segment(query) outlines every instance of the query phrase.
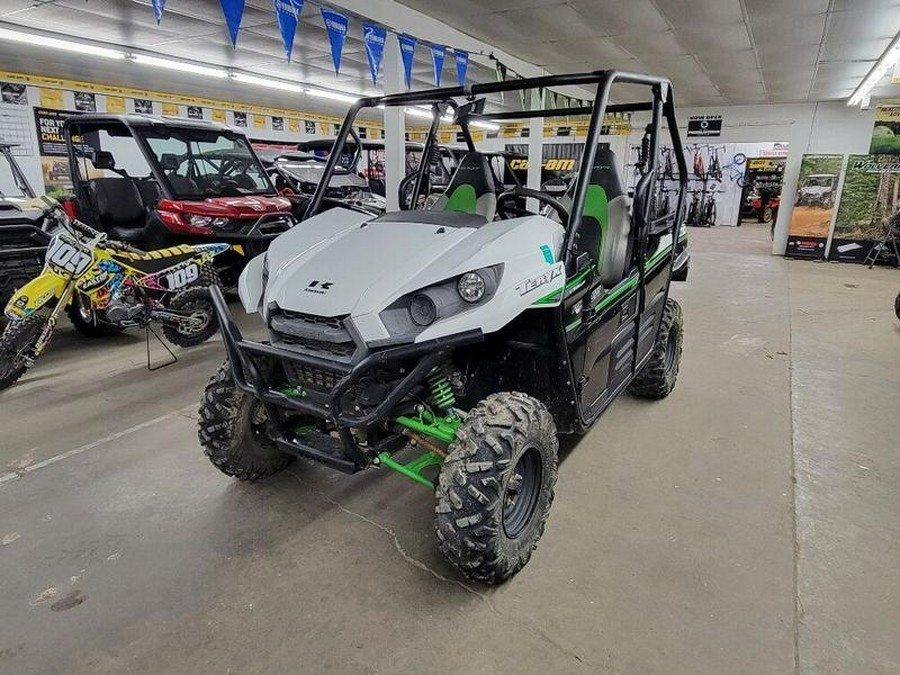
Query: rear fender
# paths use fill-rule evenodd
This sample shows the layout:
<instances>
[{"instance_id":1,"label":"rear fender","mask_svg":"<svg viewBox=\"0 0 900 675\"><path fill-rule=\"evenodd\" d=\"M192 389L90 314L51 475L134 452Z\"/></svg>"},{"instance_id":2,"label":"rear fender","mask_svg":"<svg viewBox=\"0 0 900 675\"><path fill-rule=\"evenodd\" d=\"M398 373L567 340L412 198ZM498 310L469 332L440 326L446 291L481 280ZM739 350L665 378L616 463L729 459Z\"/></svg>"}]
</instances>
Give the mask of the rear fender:
<instances>
[{"instance_id":1,"label":"rear fender","mask_svg":"<svg viewBox=\"0 0 900 675\"><path fill-rule=\"evenodd\" d=\"M13 294L5 309L6 316L12 320L22 319L39 310L53 299L61 296L66 285L67 280L51 272L45 272L28 283Z\"/></svg>"}]
</instances>

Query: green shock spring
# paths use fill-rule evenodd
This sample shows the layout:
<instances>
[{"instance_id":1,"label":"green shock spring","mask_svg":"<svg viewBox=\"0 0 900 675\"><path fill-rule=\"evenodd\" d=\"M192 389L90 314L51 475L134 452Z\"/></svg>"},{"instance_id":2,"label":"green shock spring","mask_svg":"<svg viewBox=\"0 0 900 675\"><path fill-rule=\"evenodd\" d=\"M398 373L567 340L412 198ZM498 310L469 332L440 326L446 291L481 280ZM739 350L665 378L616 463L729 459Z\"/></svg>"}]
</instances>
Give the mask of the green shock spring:
<instances>
[{"instance_id":1,"label":"green shock spring","mask_svg":"<svg viewBox=\"0 0 900 675\"><path fill-rule=\"evenodd\" d=\"M454 394L449 380L443 368L439 366L433 369L427 377L427 381L431 391L429 402L438 409L449 412L454 406L456 402Z\"/></svg>"}]
</instances>

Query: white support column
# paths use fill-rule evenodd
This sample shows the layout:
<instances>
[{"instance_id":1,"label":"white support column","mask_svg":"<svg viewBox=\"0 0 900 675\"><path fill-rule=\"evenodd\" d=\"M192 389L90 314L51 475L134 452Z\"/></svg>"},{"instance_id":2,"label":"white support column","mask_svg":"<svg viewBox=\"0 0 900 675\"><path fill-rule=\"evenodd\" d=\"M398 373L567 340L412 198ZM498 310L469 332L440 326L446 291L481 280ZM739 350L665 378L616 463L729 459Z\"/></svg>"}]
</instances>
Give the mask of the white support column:
<instances>
[{"instance_id":1,"label":"white support column","mask_svg":"<svg viewBox=\"0 0 900 675\"><path fill-rule=\"evenodd\" d=\"M386 200L387 211L395 211L399 209L398 191L400 182L405 175L406 169L405 116L402 107L393 107L384 109L385 145ZM383 77L385 94L402 93L405 89L405 81L399 41L397 35L389 34L385 46Z\"/></svg>"},{"instance_id":2,"label":"white support column","mask_svg":"<svg viewBox=\"0 0 900 675\"><path fill-rule=\"evenodd\" d=\"M532 118L529 123L528 164L526 187L537 190L541 189L541 171L543 163L543 126L544 118ZM532 90L531 109L539 109L544 105L537 90ZM539 208L538 200L528 199L525 208L536 213Z\"/></svg>"}]
</instances>

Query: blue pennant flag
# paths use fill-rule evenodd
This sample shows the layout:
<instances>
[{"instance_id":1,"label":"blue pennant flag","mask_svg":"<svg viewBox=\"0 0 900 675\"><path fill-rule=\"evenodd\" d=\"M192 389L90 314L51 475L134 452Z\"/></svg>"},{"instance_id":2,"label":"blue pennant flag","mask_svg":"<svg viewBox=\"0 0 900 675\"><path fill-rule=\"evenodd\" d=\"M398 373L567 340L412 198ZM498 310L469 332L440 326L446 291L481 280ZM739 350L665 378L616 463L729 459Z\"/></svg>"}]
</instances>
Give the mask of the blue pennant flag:
<instances>
[{"instance_id":1,"label":"blue pennant flag","mask_svg":"<svg viewBox=\"0 0 900 675\"><path fill-rule=\"evenodd\" d=\"M245 4L245 0L220 0L220 2L225 18L233 46L236 47L237 38L244 11Z\"/></svg>"},{"instance_id":2,"label":"blue pennant flag","mask_svg":"<svg viewBox=\"0 0 900 675\"><path fill-rule=\"evenodd\" d=\"M454 49L454 50L458 81L459 86L464 86L466 78L469 57L469 53L466 51L458 49Z\"/></svg>"},{"instance_id":3,"label":"blue pennant flag","mask_svg":"<svg viewBox=\"0 0 900 675\"><path fill-rule=\"evenodd\" d=\"M416 38L405 34L400 34L398 37L401 52L401 56L404 68L406 85L408 89L411 85L412 68L416 44Z\"/></svg>"},{"instance_id":4,"label":"blue pennant flag","mask_svg":"<svg viewBox=\"0 0 900 675\"><path fill-rule=\"evenodd\" d=\"M166 0L152 0L152 6L154 14L158 24L161 22L162 17L166 2Z\"/></svg>"},{"instance_id":5,"label":"blue pennant flag","mask_svg":"<svg viewBox=\"0 0 900 675\"><path fill-rule=\"evenodd\" d=\"M434 68L435 84L439 88L441 84L442 74L446 52L446 47L443 45L439 45L433 44L431 48Z\"/></svg>"},{"instance_id":6,"label":"blue pennant flag","mask_svg":"<svg viewBox=\"0 0 900 675\"><path fill-rule=\"evenodd\" d=\"M323 7L321 10L322 17L329 37L334 65L336 74L339 74L340 69L341 57L343 45L347 35L349 21L347 17L334 11Z\"/></svg>"},{"instance_id":7,"label":"blue pennant flag","mask_svg":"<svg viewBox=\"0 0 900 675\"><path fill-rule=\"evenodd\" d=\"M382 61L386 39L386 30L380 26L368 23L363 23L363 38L365 46L373 84L377 84L377 77L380 65Z\"/></svg>"},{"instance_id":8,"label":"blue pennant flag","mask_svg":"<svg viewBox=\"0 0 900 675\"><path fill-rule=\"evenodd\" d=\"M299 17L302 12L304 4L304 0L273 0L273 3L282 37L288 63L291 61L293 44Z\"/></svg>"}]
</instances>

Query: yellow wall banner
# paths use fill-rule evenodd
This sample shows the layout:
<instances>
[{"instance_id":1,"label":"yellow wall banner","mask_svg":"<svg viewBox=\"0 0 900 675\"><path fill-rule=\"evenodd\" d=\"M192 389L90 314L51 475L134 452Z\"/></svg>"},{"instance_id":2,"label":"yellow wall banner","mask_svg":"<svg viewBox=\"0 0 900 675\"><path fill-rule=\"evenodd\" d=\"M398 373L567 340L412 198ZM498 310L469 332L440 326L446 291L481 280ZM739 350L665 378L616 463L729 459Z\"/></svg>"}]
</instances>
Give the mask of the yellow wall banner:
<instances>
[{"instance_id":1,"label":"yellow wall banner","mask_svg":"<svg viewBox=\"0 0 900 675\"><path fill-rule=\"evenodd\" d=\"M162 105L162 114L165 116L171 116L176 117L180 115L180 106L177 104L163 102Z\"/></svg>"},{"instance_id":2,"label":"yellow wall banner","mask_svg":"<svg viewBox=\"0 0 900 675\"><path fill-rule=\"evenodd\" d=\"M295 118L289 118L288 123L289 131L292 133L300 133L300 120Z\"/></svg>"},{"instance_id":3,"label":"yellow wall banner","mask_svg":"<svg viewBox=\"0 0 900 675\"><path fill-rule=\"evenodd\" d=\"M106 96L106 109L107 113L122 114L126 113L126 100L124 97L114 96Z\"/></svg>"},{"instance_id":4,"label":"yellow wall banner","mask_svg":"<svg viewBox=\"0 0 900 675\"><path fill-rule=\"evenodd\" d=\"M266 129L266 117L262 115L254 115L253 123L255 129Z\"/></svg>"},{"instance_id":5,"label":"yellow wall banner","mask_svg":"<svg viewBox=\"0 0 900 675\"><path fill-rule=\"evenodd\" d=\"M40 101L41 107L47 108L60 109L64 108L63 97L63 91L58 89L40 88Z\"/></svg>"},{"instance_id":6,"label":"yellow wall banner","mask_svg":"<svg viewBox=\"0 0 900 675\"><path fill-rule=\"evenodd\" d=\"M217 123L222 124L226 124L226 111L219 109L212 109L212 120Z\"/></svg>"}]
</instances>

